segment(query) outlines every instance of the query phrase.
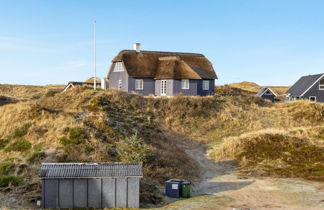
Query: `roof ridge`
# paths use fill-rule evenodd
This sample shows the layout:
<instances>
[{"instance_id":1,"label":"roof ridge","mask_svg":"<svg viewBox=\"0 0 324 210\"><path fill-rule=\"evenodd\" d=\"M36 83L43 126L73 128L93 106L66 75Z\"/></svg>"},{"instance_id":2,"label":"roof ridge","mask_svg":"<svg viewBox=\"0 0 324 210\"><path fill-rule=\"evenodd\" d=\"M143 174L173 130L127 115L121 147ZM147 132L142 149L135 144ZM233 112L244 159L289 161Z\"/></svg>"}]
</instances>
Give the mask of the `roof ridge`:
<instances>
[{"instance_id":1,"label":"roof ridge","mask_svg":"<svg viewBox=\"0 0 324 210\"><path fill-rule=\"evenodd\" d=\"M142 53L146 53L150 54L148 53L157 54L175 54L190 55L194 55L198 56L205 57L204 54L200 53L183 52L179 52L163 51L154 51L144 50L139 51ZM133 50L124 49L122 50L117 54L120 54L124 52L130 52L137 53L135 52L137 51Z\"/></svg>"}]
</instances>

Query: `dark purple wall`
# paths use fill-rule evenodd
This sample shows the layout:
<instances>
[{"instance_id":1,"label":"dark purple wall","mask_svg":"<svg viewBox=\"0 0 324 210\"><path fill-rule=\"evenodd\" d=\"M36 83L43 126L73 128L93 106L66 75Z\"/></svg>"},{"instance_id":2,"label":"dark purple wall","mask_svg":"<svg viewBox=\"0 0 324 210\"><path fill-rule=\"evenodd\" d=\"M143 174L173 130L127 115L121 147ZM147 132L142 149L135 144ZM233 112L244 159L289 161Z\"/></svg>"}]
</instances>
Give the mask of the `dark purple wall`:
<instances>
[{"instance_id":1,"label":"dark purple wall","mask_svg":"<svg viewBox=\"0 0 324 210\"><path fill-rule=\"evenodd\" d=\"M109 89L118 89L118 80L122 80L122 91L130 92L134 92L146 96L151 94L161 96L161 80L155 80L151 78L130 78L126 70L122 72L111 72L109 76ZM189 89L181 89L181 79L173 80L175 79L166 79L167 85L166 96L172 96L177 94L181 94L189 96L192 95L199 95L201 96L214 95L214 80L209 80L209 90L202 90L203 80L189 80ZM135 90L135 79L143 79L143 90Z\"/></svg>"},{"instance_id":2,"label":"dark purple wall","mask_svg":"<svg viewBox=\"0 0 324 210\"><path fill-rule=\"evenodd\" d=\"M276 95L271 94L273 95L265 95L265 94L261 96L261 98L271 100L273 102L274 102L276 97L274 96Z\"/></svg>"},{"instance_id":3,"label":"dark purple wall","mask_svg":"<svg viewBox=\"0 0 324 210\"><path fill-rule=\"evenodd\" d=\"M174 80L174 82L173 91L174 95L182 93L181 94L188 96L193 95L197 95L197 88L198 90L197 86L198 80L189 80L189 89L182 89L181 84L181 79L176 79L178 80Z\"/></svg>"},{"instance_id":4,"label":"dark purple wall","mask_svg":"<svg viewBox=\"0 0 324 210\"><path fill-rule=\"evenodd\" d=\"M210 95L214 95L215 91L214 88L215 90L215 80L209 80L209 90L203 90L203 80L197 80L198 84L198 88L197 95L204 96Z\"/></svg>"},{"instance_id":5,"label":"dark purple wall","mask_svg":"<svg viewBox=\"0 0 324 210\"><path fill-rule=\"evenodd\" d=\"M133 92L144 95L145 96L152 94L154 95L155 93L155 80L151 78L128 78L128 90L129 92ZM142 79L143 81L143 90L135 90L135 80L137 79Z\"/></svg>"},{"instance_id":6,"label":"dark purple wall","mask_svg":"<svg viewBox=\"0 0 324 210\"><path fill-rule=\"evenodd\" d=\"M324 90L319 90L319 82L317 82L310 90L306 92L304 96L301 98L308 99L309 99L310 96L316 96L316 101L319 102L324 102Z\"/></svg>"}]
</instances>

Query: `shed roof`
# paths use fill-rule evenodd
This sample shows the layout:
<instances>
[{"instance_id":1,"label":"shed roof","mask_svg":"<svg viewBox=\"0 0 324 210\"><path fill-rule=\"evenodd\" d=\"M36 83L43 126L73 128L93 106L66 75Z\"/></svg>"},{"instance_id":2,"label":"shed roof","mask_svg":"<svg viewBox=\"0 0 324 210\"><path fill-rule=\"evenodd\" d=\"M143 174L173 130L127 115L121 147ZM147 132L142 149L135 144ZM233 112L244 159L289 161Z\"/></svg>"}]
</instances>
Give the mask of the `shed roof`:
<instances>
[{"instance_id":1,"label":"shed roof","mask_svg":"<svg viewBox=\"0 0 324 210\"><path fill-rule=\"evenodd\" d=\"M266 88L262 88L256 95L257 97L261 97L269 90L273 95L277 97L277 95L274 91L269 88L265 87Z\"/></svg>"},{"instance_id":2,"label":"shed roof","mask_svg":"<svg viewBox=\"0 0 324 210\"><path fill-rule=\"evenodd\" d=\"M310 75L301 77L286 93L291 95L292 96L299 97L301 96L317 82L324 74L318 74L314 75Z\"/></svg>"},{"instance_id":3,"label":"shed roof","mask_svg":"<svg viewBox=\"0 0 324 210\"><path fill-rule=\"evenodd\" d=\"M134 50L123 50L112 60L113 64L111 67L109 72L111 72L115 62L123 62L126 68L127 72L130 77L150 78L161 79L217 79L217 76L215 72L211 63L204 55L195 53L172 52L150 51L142 51L138 53Z\"/></svg>"},{"instance_id":4,"label":"shed roof","mask_svg":"<svg viewBox=\"0 0 324 210\"><path fill-rule=\"evenodd\" d=\"M143 175L142 168L142 164L138 163L125 163L114 162L110 163L43 163L41 166L40 175L39 173L40 178L98 178L119 177L142 177Z\"/></svg>"},{"instance_id":5,"label":"shed roof","mask_svg":"<svg viewBox=\"0 0 324 210\"><path fill-rule=\"evenodd\" d=\"M63 92L64 92L70 88L72 85L72 87L77 86L87 85L92 86L94 85L94 82L90 83L92 82L81 82L71 81L64 87ZM101 81L99 82L98 83L97 81L96 86L98 86L100 87L101 85Z\"/></svg>"}]
</instances>

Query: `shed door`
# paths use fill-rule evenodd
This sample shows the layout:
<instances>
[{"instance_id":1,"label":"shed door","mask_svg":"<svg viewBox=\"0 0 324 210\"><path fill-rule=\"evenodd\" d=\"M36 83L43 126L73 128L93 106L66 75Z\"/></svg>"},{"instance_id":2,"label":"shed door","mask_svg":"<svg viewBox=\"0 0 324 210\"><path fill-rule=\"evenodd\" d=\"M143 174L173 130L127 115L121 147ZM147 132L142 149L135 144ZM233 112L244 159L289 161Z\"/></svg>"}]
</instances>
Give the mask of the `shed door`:
<instances>
[{"instance_id":1,"label":"shed door","mask_svg":"<svg viewBox=\"0 0 324 210\"><path fill-rule=\"evenodd\" d=\"M165 80L161 80L161 93L162 97L164 95L166 95L167 86L166 82L168 81Z\"/></svg>"}]
</instances>

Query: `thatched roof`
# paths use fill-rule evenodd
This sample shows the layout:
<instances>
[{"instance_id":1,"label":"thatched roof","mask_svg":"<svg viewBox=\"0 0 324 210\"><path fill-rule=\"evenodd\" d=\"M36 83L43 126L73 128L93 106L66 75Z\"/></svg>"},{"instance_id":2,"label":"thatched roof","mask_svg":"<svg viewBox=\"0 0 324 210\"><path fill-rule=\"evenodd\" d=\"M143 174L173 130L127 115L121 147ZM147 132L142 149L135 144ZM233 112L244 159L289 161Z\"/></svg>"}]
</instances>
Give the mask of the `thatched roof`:
<instances>
[{"instance_id":1,"label":"thatched roof","mask_svg":"<svg viewBox=\"0 0 324 210\"><path fill-rule=\"evenodd\" d=\"M94 77L91 77L84 82L86 83L94 83ZM96 83L101 83L101 79L97 77L96 78Z\"/></svg>"},{"instance_id":2,"label":"thatched roof","mask_svg":"<svg viewBox=\"0 0 324 210\"><path fill-rule=\"evenodd\" d=\"M154 78L157 79L218 79L211 63L204 55L200 54L191 53L169 52L147 51L142 51L139 53L137 53L133 50L122 50L112 61L112 65L110 71L110 73L113 68L115 62L123 62L126 68L127 72L130 77Z\"/></svg>"}]
</instances>

